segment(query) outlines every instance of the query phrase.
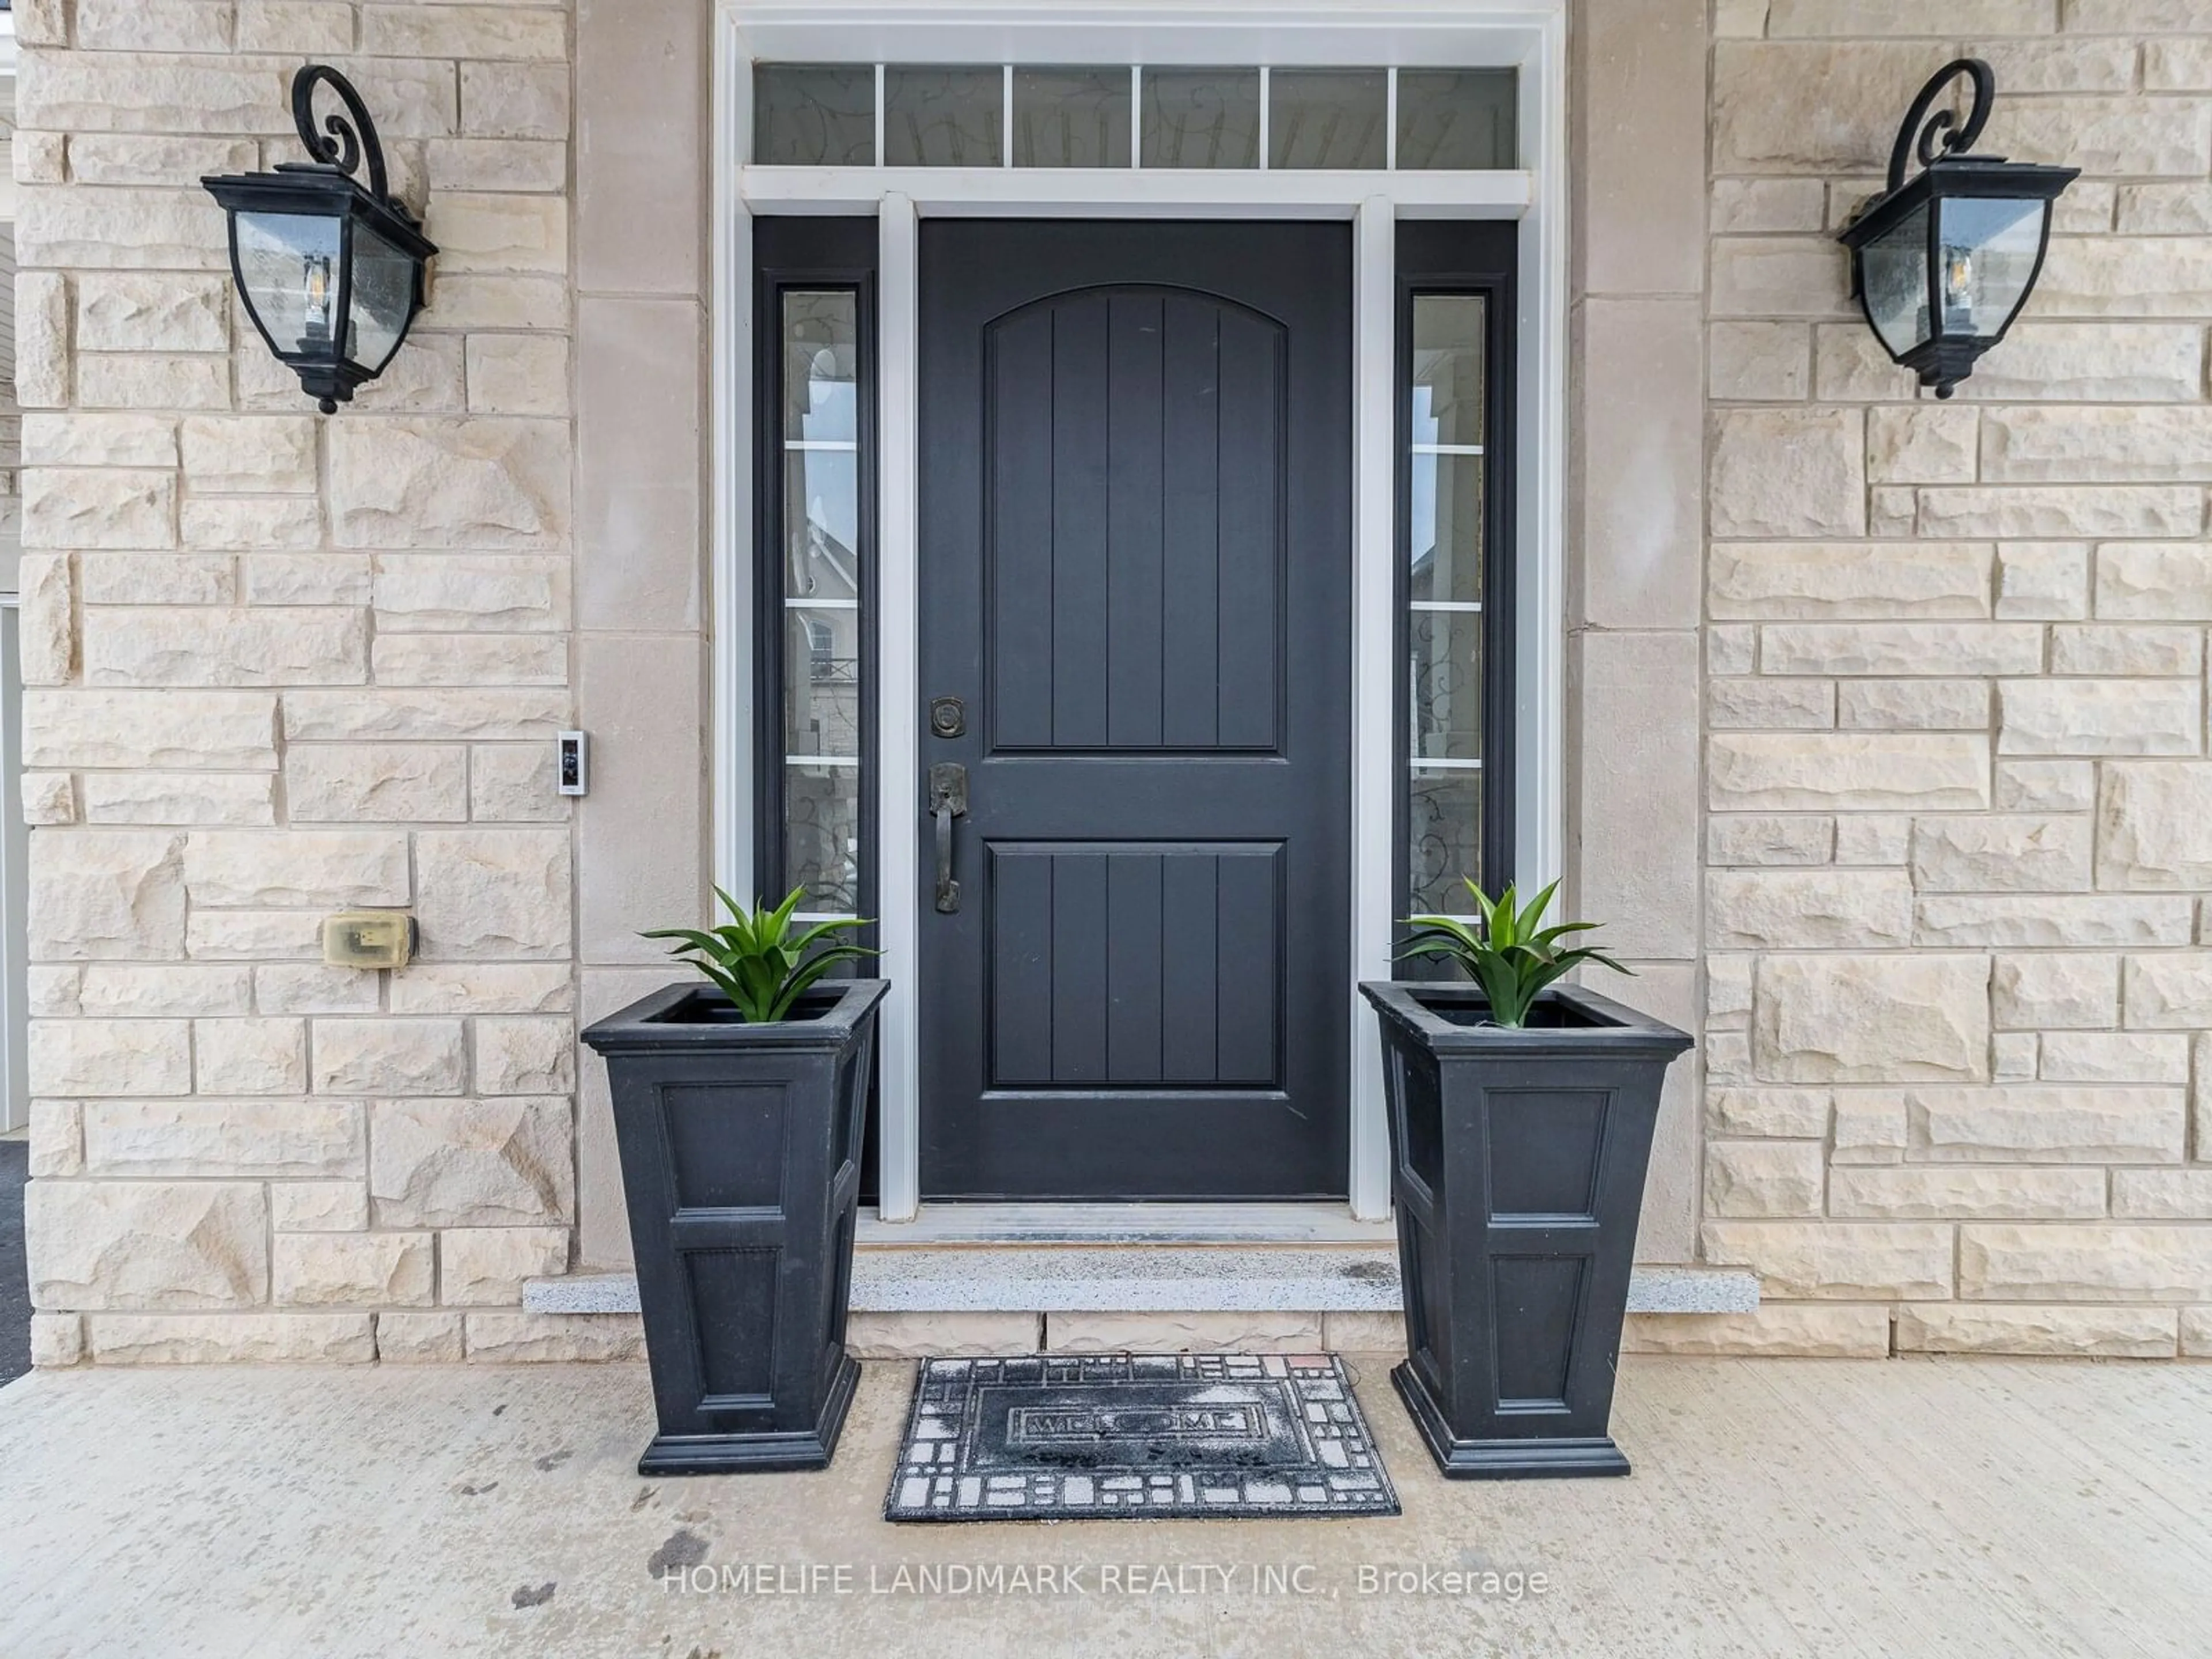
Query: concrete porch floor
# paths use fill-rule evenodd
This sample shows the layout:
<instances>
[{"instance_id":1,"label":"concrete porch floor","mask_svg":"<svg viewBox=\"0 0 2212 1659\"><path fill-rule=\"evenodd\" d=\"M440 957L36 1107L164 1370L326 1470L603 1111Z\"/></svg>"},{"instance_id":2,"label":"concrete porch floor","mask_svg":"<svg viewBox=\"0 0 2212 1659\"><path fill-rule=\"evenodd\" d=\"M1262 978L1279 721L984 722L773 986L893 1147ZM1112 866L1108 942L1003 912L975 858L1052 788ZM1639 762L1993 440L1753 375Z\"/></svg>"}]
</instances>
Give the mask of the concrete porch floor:
<instances>
[{"instance_id":1,"label":"concrete porch floor","mask_svg":"<svg viewBox=\"0 0 2212 1659\"><path fill-rule=\"evenodd\" d=\"M903 1364L869 1364L835 1468L823 1474L641 1482L632 1468L650 1423L646 1376L637 1365L333 1370L152 1370L38 1374L0 1390L0 1649L12 1659L74 1656L662 1656L676 1659L819 1654L1139 1656L1546 1654L1577 1656L2175 1656L2204 1651L2204 1565L2212 1545L2212 1367L2074 1363L1636 1359L1626 1362L1615 1427L1638 1471L1627 1480L1447 1485L1415 1441L1377 1358L1352 1362L1405 1507L1400 1520L1255 1522L1114 1522L891 1528L877 1518L912 1375ZM902 1565L1080 1566L1084 1594L873 1595ZM767 1596L665 1589L665 1565L848 1567L849 1591ZM1361 1595L1359 1566L1546 1573L1550 1588L1519 1601L1415 1588ZM1306 1566L1310 1595L1255 1593L1253 1565ZM1109 1593L1106 1566L1131 1579L1180 1571L1188 1593Z\"/></svg>"}]
</instances>

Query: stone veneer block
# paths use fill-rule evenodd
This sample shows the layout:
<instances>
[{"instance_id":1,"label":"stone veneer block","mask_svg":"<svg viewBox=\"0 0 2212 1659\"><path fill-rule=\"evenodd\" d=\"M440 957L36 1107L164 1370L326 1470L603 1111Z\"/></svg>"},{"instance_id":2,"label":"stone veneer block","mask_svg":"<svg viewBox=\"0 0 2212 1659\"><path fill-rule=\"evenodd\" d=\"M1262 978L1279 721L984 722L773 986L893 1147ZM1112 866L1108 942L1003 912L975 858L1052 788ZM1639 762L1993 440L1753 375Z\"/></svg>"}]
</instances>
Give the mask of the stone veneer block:
<instances>
[{"instance_id":1,"label":"stone veneer block","mask_svg":"<svg viewBox=\"0 0 2212 1659\"><path fill-rule=\"evenodd\" d=\"M1828 1133L1832 1094L1826 1089L1754 1088L1728 1086L1708 1090L1706 1100L1709 1127L1716 1135L1822 1140Z\"/></svg>"},{"instance_id":2,"label":"stone veneer block","mask_svg":"<svg viewBox=\"0 0 2212 1659\"><path fill-rule=\"evenodd\" d=\"M520 1304L525 1280L564 1273L568 1259L568 1230L560 1226L448 1229L439 1236L438 1302L448 1306L514 1306Z\"/></svg>"},{"instance_id":3,"label":"stone veneer block","mask_svg":"<svg viewBox=\"0 0 2212 1659\"><path fill-rule=\"evenodd\" d=\"M2212 886L2212 763L2182 762L2113 762L2104 767L2097 816L2099 878L2101 885L2129 889L2200 890Z\"/></svg>"},{"instance_id":4,"label":"stone veneer block","mask_svg":"<svg viewBox=\"0 0 2212 1659\"><path fill-rule=\"evenodd\" d=\"M2179 1162L2186 1115L2181 1089L2016 1084L2001 1089L1916 1088L1900 1091L1909 1127L1909 1156L1930 1162L2029 1163Z\"/></svg>"},{"instance_id":5,"label":"stone veneer block","mask_svg":"<svg viewBox=\"0 0 2212 1659\"><path fill-rule=\"evenodd\" d=\"M462 1023L457 1020L423 1018L331 1018L313 1022L313 1086L318 1093L365 1095L458 1095L466 1085L466 1063Z\"/></svg>"},{"instance_id":6,"label":"stone veneer block","mask_svg":"<svg viewBox=\"0 0 2212 1659\"><path fill-rule=\"evenodd\" d=\"M433 1301L433 1241L428 1232L279 1233L272 1242L272 1299L281 1305L426 1305Z\"/></svg>"},{"instance_id":7,"label":"stone veneer block","mask_svg":"<svg viewBox=\"0 0 2212 1659\"><path fill-rule=\"evenodd\" d=\"M1890 1310L1885 1306L1771 1303L1752 1312L1718 1315L1630 1314L1624 1326L1623 1352L1699 1356L1740 1355L1794 1358L1881 1358L1890 1352Z\"/></svg>"},{"instance_id":8,"label":"stone veneer block","mask_svg":"<svg viewBox=\"0 0 2212 1659\"><path fill-rule=\"evenodd\" d=\"M482 1018L474 1022L476 1089L487 1095L569 1093L574 1087L576 1036L574 1022L564 1018Z\"/></svg>"},{"instance_id":9,"label":"stone veneer block","mask_svg":"<svg viewBox=\"0 0 2212 1659\"><path fill-rule=\"evenodd\" d=\"M40 1181L30 1183L25 1198L32 1300L40 1308L82 1310L228 1308L248 1306L265 1300L270 1282L265 1201L262 1185L236 1182Z\"/></svg>"},{"instance_id":10,"label":"stone veneer block","mask_svg":"<svg viewBox=\"0 0 2212 1659\"><path fill-rule=\"evenodd\" d=\"M291 1100L241 1100L197 1097L158 1101L91 1100L83 1104L86 1170L94 1175L138 1176L175 1176L294 1177L354 1176L346 1187L356 1188L366 1165L363 1116L359 1103Z\"/></svg>"},{"instance_id":11,"label":"stone veneer block","mask_svg":"<svg viewBox=\"0 0 2212 1659\"><path fill-rule=\"evenodd\" d=\"M86 1358L83 1316L74 1313L63 1314L39 1313L31 1316L29 1335L31 1364L40 1370L64 1368L82 1364Z\"/></svg>"},{"instance_id":12,"label":"stone veneer block","mask_svg":"<svg viewBox=\"0 0 2212 1659\"><path fill-rule=\"evenodd\" d=\"M2168 1224L2055 1224L2037 1226L1969 1224L1960 1229L1959 1285L1962 1297L2000 1301L2203 1303L2212 1299L2212 1227Z\"/></svg>"},{"instance_id":13,"label":"stone veneer block","mask_svg":"<svg viewBox=\"0 0 2212 1659\"><path fill-rule=\"evenodd\" d=\"M1777 1082L1872 1082L1934 1079L1980 1080L1989 1076L1989 964L1986 957L1959 955L1873 956L1834 954L1765 957L1756 969L1753 1016L1753 1065L1760 1080Z\"/></svg>"},{"instance_id":14,"label":"stone veneer block","mask_svg":"<svg viewBox=\"0 0 2212 1659\"><path fill-rule=\"evenodd\" d=\"M1999 683L2001 714L1998 752L2008 755L2073 755L2081 756L2197 755L2203 750L2202 688L2196 680L2154 679L2012 680Z\"/></svg>"},{"instance_id":15,"label":"stone veneer block","mask_svg":"<svg viewBox=\"0 0 2212 1659\"><path fill-rule=\"evenodd\" d=\"M2135 1219L2185 1220L2212 1219L2212 1169L2193 1168L2162 1170L2120 1169L2112 1172L2112 1212L2115 1218Z\"/></svg>"},{"instance_id":16,"label":"stone veneer block","mask_svg":"<svg viewBox=\"0 0 2212 1659\"><path fill-rule=\"evenodd\" d=\"M382 1310L374 1316L376 1359L384 1364L428 1363L453 1364L463 1360L465 1352L463 1316L457 1312Z\"/></svg>"},{"instance_id":17,"label":"stone veneer block","mask_svg":"<svg viewBox=\"0 0 2212 1659\"><path fill-rule=\"evenodd\" d=\"M1754 619L1871 619L1891 617L1980 618L1990 615L1993 548L1988 543L1716 542L1711 550L1707 581L1711 614L1717 617Z\"/></svg>"},{"instance_id":18,"label":"stone veneer block","mask_svg":"<svg viewBox=\"0 0 2212 1659\"><path fill-rule=\"evenodd\" d=\"M342 1181L283 1181L272 1182L269 1189L272 1232L360 1231L368 1225L368 1193L365 1178Z\"/></svg>"},{"instance_id":19,"label":"stone veneer block","mask_svg":"<svg viewBox=\"0 0 2212 1659\"><path fill-rule=\"evenodd\" d=\"M1803 733L1719 733L1708 739L1709 805L1717 811L1981 809L1989 804L1989 739L1981 734Z\"/></svg>"},{"instance_id":20,"label":"stone veneer block","mask_svg":"<svg viewBox=\"0 0 2212 1659\"><path fill-rule=\"evenodd\" d=\"M2034 953L1998 956L1994 959L1991 985L1995 1024L2002 1030L2045 1030L2054 1027L2105 1028L2118 1021L2120 959L2115 953Z\"/></svg>"},{"instance_id":21,"label":"stone veneer block","mask_svg":"<svg viewBox=\"0 0 2212 1659\"><path fill-rule=\"evenodd\" d=\"M1714 871L1707 878L1706 937L1709 945L1725 948L1873 948L1910 944L1913 921L1913 885L1902 869L1830 870L1763 869Z\"/></svg>"},{"instance_id":22,"label":"stone veneer block","mask_svg":"<svg viewBox=\"0 0 2212 1659\"><path fill-rule=\"evenodd\" d=\"M1913 885L1922 892L2023 890L2078 892L2091 885L2091 825L2081 816L1982 816L1920 817L1913 822L1911 861Z\"/></svg>"},{"instance_id":23,"label":"stone veneer block","mask_svg":"<svg viewBox=\"0 0 2212 1659\"><path fill-rule=\"evenodd\" d=\"M848 1317L847 1349L860 1359L910 1360L927 1358L1021 1356L1039 1352L1043 1348L1042 1317L1029 1313L876 1313L855 1311Z\"/></svg>"},{"instance_id":24,"label":"stone veneer block","mask_svg":"<svg viewBox=\"0 0 2212 1659\"><path fill-rule=\"evenodd\" d=\"M1710 465L1711 530L1716 538L1856 536L1866 533L1865 443L1863 416L1857 410L1735 408L1718 412Z\"/></svg>"},{"instance_id":25,"label":"stone veneer block","mask_svg":"<svg viewBox=\"0 0 2212 1659\"><path fill-rule=\"evenodd\" d=\"M252 832L198 830L189 836L184 855L185 887L195 905L234 908L336 908L354 905L404 905L410 898L406 836L388 830Z\"/></svg>"},{"instance_id":26,"label":"stone veneer block","mask_svg":"<svg viewBox=\"0 0 2212 1659\"><path fill-rule=\"evenodd\" d=\"M465 1315L466 1358L472 1363L553 1363L580 1360L636 1360L644 1358L643 1333L639 1317L631 1314L539 1314L483 1310Z\"/></svg>"},{"instance_id":27,"label":"stone veneer block","mask_svg":"<svg viewBox=\"0 0 2212 1659\"><path fill-rule=\"evenodd\" d=\"M1763 1294L1783 1299L1946 1299L1953 1294L1953 1228L1936 1224L1824 1221L1709 1220L1703 1228L1707 1259L1721 1264L1750 1266L1759 1273Z\"/></svg>"},{"instance_id":28,"label":"stone veneer block","mask_svg":"<svg viewBox=\"0 0 2212 1659\"><path fill-rule=\"evenodd\" d=\"M568 532L570 461L567 428L559 423L486 416L460 419L410 416L386 421L334 423L327 427L328 494L336 544L343 548L540 549L559 547ZM434 225L428 233L443 241Z\"/></svg>"},{"instance_id":29,"label":"stone veneer block","mask_svg":"<svg viewBox=\"0 0 2212 1659\"><path fill-rule=\"evenodd\" d=\"M1926 895L1917 900L1915 942L1928 946L2038 946L2087 947L2139 945L2185 945L2191 941L2193 903L2190 899L2046 894L2009 896Z\"/></svg>"},{"instance_id":30,"label":"stone veneer block","mask_svg":"<svg viewBox=\"0 0 2212 1659\"><path fill-rule=\"evenodd\" d=\"M431 830L416 835L416 902L425 957L432 960L474 957L565 957L570 947L571 841L566 830L503 829L496 830Z\"/></svg>"},{"instance_id":31,"label":"stone veneer block","mask_svg":"<svg viewBox=\"0 0 2212 1659\"><path fill-rule=\"evenodd\" d=\"M30 1103L27 1154L27 1174L32 1180L67 1177L84 1173L83 1128L84 1102L35 1098Z\"/></svg>"},{"instance_id":32,"label":"stone veneer block","mask_svg":"<svg viewBox=\"0 0 2212 1659\"><path fill-rule=\"evenodd\" d=\"M1711 1141L1705 1148L1706 1214L1725 1217L1810 1217L1822 1214L1826 1188L1823 1151L1817 1142L1784 1140Z\"/></svg>"},{"instance_id":33,"label":"stone veneer block","mask_svg":"<svg viewBox=\"0 0 2212 1659\"><path fill-rule=\"evenodd\" d=\"M33 1021L28 1031L27 1071L29 1086L36 1095L181 1097L191 1093L190 1024L180 1020L78 1019Z\"/></svg>"},{"instance_id":34,"label":"stone veneer block","mask_svg":"<svg viewBox=\"0 0 2212 1659\"><path fill-rule=\"evenodd\" d=\"M2106 1174L2097 1169L1875 1167L1839 1164L1829 1172L1828 1212L1836 1217L1893 1220L2014 1218L2085 1218L2104 1214Z\"/></svg>"},{"instance_id":35,"label":"stone veneer block","mask_svg":"<svg viewBox=\"0 0 2212 1659\"><path fill-rule=\"evenodd\" d=\"M182 957L185 952L186 884L184 836L167 832L48 828L31 838L30 899L26 926L33 960L98 959L142 960Z\"/></svg>"},{"instance_id":36,"label":"stone veneer block","mask_svg":"<svg viewBox=\"0 0 2212 1659\"><path fill-rule=\"evenodd\" d=\"M256 1312L228 1315L157 1315L95 1313L86 1319L88 1352L95 1364L365 1364L375 1358L371 1315L365 1312L301 1313Z\"/></svg>"},{"instance_id":37,"label":"stone veneer block","mask_svg":"<svg viewBox=\"0 0 2212 1659\"><path fill-rule=\"evenodd\" d=\"M2147 1308L2002 1307L1923 1304L1901 1306L1897 1313L1897 1345L1899 1352L2044 1356L2094 1355L2112 1358L2169 1358L2176 1352L2178 1315L2174 1310Z\"/></svg>"},{"instance_id":38,"label":"stone veneer block","mask_svg":"<svg viewBox=\"0 0 2212 1659\"><path fill-rule=\"evenodd\" d=\"M574 1209L570 1103L564 1097L513 1097L493 1099L379 1101L371 1105L370 1188L376 1224L389 1226L491 1226L568 1220Z\"/></svg>"}]
</instances>

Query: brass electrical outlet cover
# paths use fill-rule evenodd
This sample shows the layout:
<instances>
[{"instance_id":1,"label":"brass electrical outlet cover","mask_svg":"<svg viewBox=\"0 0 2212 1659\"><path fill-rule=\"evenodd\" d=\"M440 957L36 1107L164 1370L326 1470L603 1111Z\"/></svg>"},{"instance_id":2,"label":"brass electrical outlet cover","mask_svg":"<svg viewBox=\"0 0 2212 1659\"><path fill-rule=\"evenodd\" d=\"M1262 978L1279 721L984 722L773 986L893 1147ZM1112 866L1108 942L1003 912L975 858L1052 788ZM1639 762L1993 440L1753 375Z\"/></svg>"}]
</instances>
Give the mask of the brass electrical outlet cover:
<instances>
[{"instance_id":1,"label":"brass electrical outlet cover","mask_svg":"<svg viewBox=\"0 0 2212 1659\"><path fill-rule=\"evenodd\" d=\"M322 928L323 960L326 965L365 970L397 969L406 966L414 954L417 927L410 913L398 910L345 911L325 918Z\"/></svg>"}]
</instances>

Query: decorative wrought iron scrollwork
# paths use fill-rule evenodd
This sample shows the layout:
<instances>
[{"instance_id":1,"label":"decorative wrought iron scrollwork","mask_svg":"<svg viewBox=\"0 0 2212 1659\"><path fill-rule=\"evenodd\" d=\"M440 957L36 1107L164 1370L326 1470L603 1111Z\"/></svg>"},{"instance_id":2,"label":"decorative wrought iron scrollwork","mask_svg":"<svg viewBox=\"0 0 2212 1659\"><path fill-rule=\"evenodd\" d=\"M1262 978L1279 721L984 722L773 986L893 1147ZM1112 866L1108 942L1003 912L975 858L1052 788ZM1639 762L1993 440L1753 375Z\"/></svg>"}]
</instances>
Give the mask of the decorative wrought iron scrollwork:
<instances>
[{"instance_id":1,"label":"decorative wrought iron scrollwork","mask_svg":"<svg viewBox=\"0 0 2212 1659\"><path fill-rule=\"evenodd\" d=\"M327 65L310 64L299 70L294 79L290 94L295 126L301 143L315 162L352 175L365 160L368 170L367 189L380 201L391 202L386 164L375 127L360 95L344 75ZM316 88L326 84L343 104L351 121L335 112L326 116L318 132L313 106Z\"/></svg>"},{"instance_id":2,"label":"decorative wrought iron scrollwork","mask_svg":"<svg viewBox=\"0 0 2212 1659\"><path fill-rule=\"evenodd\" d=\"M1970 149L1981 135L1991 109L1996 92L1994 74L1986 61L1963 57L1947 64L1929 78L1911 105L1899 131L1888 163L1886 191L1893 192L1903 185L1907 162L1916 155L1923 169L1942 155L1955 155ZM1972 100L1962 124L1953 106L1934 107L1962 75L1972 82Z\"/></svg>"}]
</instances>

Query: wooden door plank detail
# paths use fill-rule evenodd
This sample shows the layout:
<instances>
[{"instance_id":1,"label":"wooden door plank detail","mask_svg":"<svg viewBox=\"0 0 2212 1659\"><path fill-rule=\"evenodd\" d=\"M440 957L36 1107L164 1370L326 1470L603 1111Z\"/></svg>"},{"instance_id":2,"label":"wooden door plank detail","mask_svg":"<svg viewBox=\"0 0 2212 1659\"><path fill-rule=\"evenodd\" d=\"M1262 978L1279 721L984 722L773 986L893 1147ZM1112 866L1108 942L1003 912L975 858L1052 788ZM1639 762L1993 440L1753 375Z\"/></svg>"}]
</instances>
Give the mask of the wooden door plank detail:
<instances>
[{"instance_id":1,"label":"wooden door plank detail","mask_svg":"<svg viewBox=\"0 0 2212 1659\"><path fill-rule=\"evenodd\" d=\"M1054 615L1053 497L1032 484L1052 475L1054 320L1050 311L1030 307L993 327L986 363L992 380L986 404L991 470L986 533L988 546L994 632L1000 637L1036 641L1051 638ZM1051 657L1032 650L994 653L990 717L998 744L1009 748L1048 748L1054 742Z\"/></svg>"},{"instance_id":2,"label":"wooden door plank detail","mask_svg":"<svg viewBox=\"0 0 2212 1659\"><path fill-rule=\"evenodd\" d=\"M1218 513L1180 512L1164 514L1163 531L1164 587L1167 596L1163 626L1163 743L1170 749L1209 750L1218 742ZM1164 305L1163 438L1162 491L1168 499L1188 501L1217 498L1219 460L1219 307L1193 295L1170 295Z\"/></svg>"},{"instance_id":3,"label":"wooden door plank detail","mask_svg":"<svg viewBox=\"0 0 2212 1659\"><path fill-rule=\"evenodd\" d=\"M1081 290L1021 308L989 326L991 484L984 530L992 551L994 733L998 750L1026 751L1274 750L1279 743L1285 601L1280 498L1285 483L1283 329L1273 320L1207 296L1137 289Z\"/></svg>"},{"instance_id":4,"label":"wooden door plank detail","mask_svg":"<svg viewBox=\"0 0 2212 1659\"><path fill-rule=\"evenodd\" d=\"M1281 847L1266 844L1044 843L996 844L989 849L991 933L986 971L995 1088L1275 1087L1282 1077L1279 1012L1283 956Z\"/></svg>"}]
</instances>

